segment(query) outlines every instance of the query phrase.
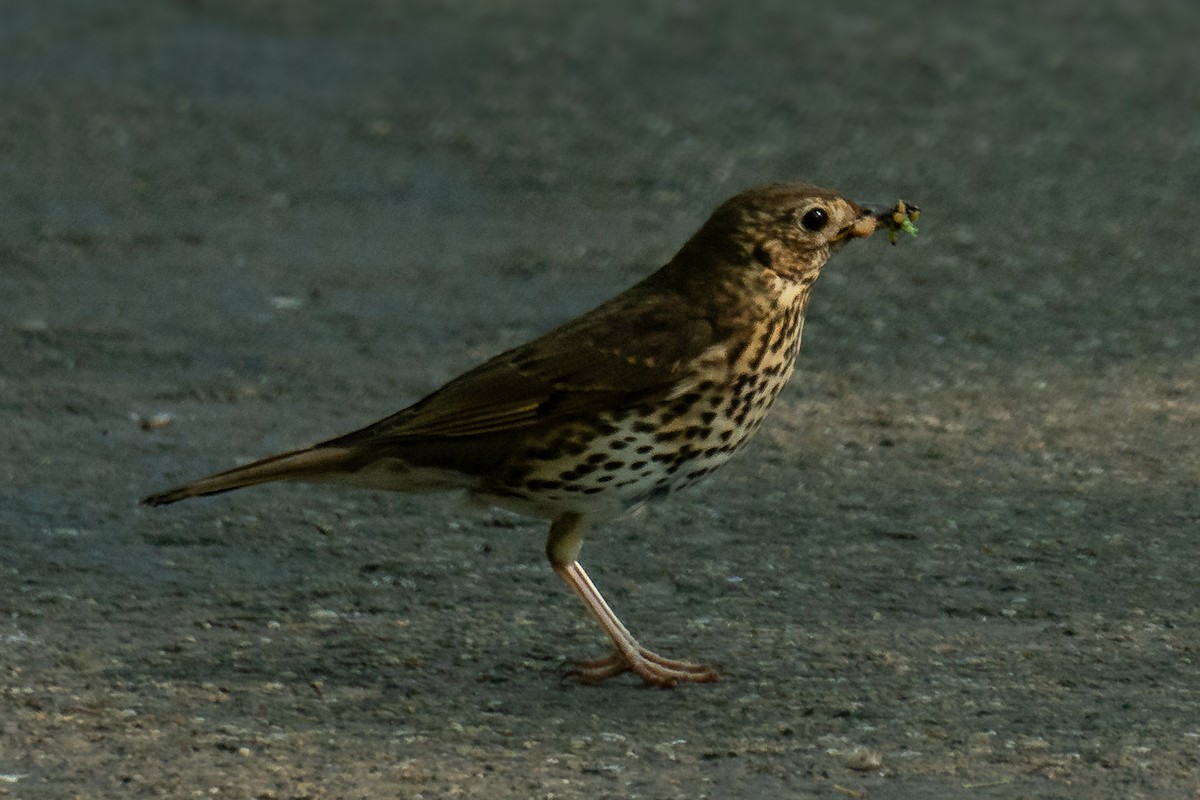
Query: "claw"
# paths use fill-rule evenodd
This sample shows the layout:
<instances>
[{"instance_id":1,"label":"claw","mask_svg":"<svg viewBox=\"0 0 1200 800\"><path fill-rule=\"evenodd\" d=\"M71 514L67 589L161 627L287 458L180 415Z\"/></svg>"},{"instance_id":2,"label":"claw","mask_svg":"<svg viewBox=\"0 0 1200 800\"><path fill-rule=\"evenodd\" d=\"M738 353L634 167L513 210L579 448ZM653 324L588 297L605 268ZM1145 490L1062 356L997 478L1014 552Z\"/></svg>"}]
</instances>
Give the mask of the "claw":
<instances>
[{"instance_id":1,"label":"claw","mask_svg":"<svg viewBox=\"0 0 1200 800\"><path fill-rule=\"evenodd\" d=\"M596 659L578 662L569 670L568 675L585 684L594 685L626 672L633 672L641 678L644 685L662 688L670 688L682 682L708 683L720 680L718 673L706 665L665 658L639 645L634 658L629 658L620 650L614 650L610 655Z\"/></svg>"}]
</instances>

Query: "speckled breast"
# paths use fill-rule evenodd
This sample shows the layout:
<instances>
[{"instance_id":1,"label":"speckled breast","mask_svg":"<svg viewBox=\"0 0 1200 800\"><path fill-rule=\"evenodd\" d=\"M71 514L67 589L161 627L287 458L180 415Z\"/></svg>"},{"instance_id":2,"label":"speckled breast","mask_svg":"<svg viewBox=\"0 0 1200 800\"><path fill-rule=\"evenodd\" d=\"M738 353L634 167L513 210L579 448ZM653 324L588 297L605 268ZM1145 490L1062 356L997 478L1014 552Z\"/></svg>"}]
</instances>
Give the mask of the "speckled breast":
<instances>
[{"instance_id":1,"label":"speckled breast","mask_svg":"<svg viewBox=\"0 0 1200 800\"><path fill-rule=\"evenodd\" d=\"M602 414L594 422L573 424L555 431L552 439L531 448L518 459L519 466L502 485L481 492L492 503L543 517L572 512L603 518L619 515L651 499L691 485L723 465L760 426L775 399L792 374L800 342L804 308L798 296L758 328L750 341L735 343L720 368L697 368L694 380L682 382L677 393L655 404L636 405Z\"/></svg>"}]
</instances>

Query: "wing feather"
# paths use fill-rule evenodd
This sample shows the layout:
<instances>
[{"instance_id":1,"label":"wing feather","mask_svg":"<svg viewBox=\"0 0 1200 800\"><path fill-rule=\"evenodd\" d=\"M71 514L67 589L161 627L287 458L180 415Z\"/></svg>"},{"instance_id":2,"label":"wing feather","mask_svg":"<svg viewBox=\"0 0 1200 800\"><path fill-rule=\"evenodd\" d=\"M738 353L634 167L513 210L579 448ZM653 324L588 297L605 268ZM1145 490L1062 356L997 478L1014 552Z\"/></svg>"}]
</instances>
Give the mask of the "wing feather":
<instances>
[{"instance_id":1,"label":"wing feather","mask_svg":"<svg viewBox=\"0 0 1200 800\"><path fill-rule=\"evenodd\" d=\"M589 313L518 348L500 354L455 379L417 403L370 426L322 444L327 445L399 446L426 441L490 436L577 419L675 394L690 362L712 353L720 335L717 324L697 313L692 315L680 296L670 292L639 293L640 284Z\"/></svg>"}]
</instances>

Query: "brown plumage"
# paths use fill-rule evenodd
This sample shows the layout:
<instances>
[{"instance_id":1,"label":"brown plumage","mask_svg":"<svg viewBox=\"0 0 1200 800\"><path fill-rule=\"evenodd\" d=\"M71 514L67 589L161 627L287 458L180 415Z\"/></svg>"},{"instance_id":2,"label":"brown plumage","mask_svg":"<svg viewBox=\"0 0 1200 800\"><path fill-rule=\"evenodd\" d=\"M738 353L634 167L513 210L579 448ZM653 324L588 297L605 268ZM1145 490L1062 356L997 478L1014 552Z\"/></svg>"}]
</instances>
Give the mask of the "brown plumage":
<instances>
[{"instance_id":1,"label":"brown plumage","mask_svg":"<svg viewBox=\"0 0 1200 800\"><path fill-rule=\"evenodd\" d=\"M811 287L831 253L851 238L867 236L890 221L891 209L875 215L835 193L803 184L779 184L746 191L723 203L665 267L590 312L522 346L496 356L409 407L364 428L314 445L196 480L143 500L151 507L271 481L348 484L401 491L464 490L492 504L552 520L546 551L556 573L579 595L614 644L613 655L579 665L575 674L588 683L630 670L653 686L717 679L709 667L665 659L641 647L613 613L576 560L586 523L619 515L651 499L689 485L723 464L757 427L792 371Z\"/></svg>"}]
</instances>

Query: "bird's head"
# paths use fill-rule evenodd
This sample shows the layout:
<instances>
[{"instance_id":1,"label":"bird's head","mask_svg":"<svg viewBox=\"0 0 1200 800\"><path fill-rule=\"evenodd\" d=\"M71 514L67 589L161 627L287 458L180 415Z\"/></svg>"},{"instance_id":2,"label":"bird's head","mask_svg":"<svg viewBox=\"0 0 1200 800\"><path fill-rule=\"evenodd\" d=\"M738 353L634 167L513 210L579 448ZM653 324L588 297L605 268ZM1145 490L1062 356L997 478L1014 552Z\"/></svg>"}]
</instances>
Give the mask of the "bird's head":
<instances>
[{"instance_id":1,"label":"bird's head","mask_svg":"<svg viewBox=\"0 0 1200 800\"><path fill-rule=\"evenodd\" d=\"M679 254L690 259L702 253L725 264L767 269L786 279L809 283L814 280L833 251L852 238L869 236L876 231L877 219L874 213L832 191L800 183L770 185L744 191L723 202Z\"/></svg>"}]
</instances>

